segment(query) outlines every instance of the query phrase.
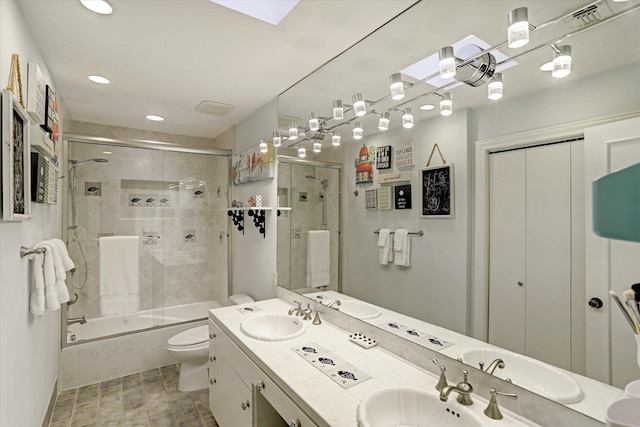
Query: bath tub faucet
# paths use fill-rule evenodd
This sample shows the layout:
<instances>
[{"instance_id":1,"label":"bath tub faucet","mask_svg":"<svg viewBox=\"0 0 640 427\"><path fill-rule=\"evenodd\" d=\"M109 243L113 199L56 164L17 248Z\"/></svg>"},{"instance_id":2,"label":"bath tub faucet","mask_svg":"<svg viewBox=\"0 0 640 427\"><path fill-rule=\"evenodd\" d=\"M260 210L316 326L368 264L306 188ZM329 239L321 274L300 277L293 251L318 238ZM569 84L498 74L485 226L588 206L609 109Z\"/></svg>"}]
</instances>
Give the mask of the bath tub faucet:
<instances>
[{"instance_id":1,"label":"bath tub faucet","mask_svg":"<svg viewBox=\"0 0 640 427\"><path fill-rule=\"evenodd\" d=\"M69 318L67 319L67 323L68 325L77 324L75 323L83 324L87 323L87 321L84 315L80 318Z\"/></svg>"},{"instance_id":2,"label":"bath tub faucet","mask_svg":"<svg viewBox=\"0 0 640 427\"><path fill-rule=\"evenodd\" d=\"M341 301L336 299L332 301L327 304L327 307L332 307L334 304L339 307L340 305L341 307Z\"/></svg>"},{"instance_id":3,"label":"bath tub faucet","mask_svg":"<svg viewBox=\"0 0 640 427\"><path fill-rule=\"evenodd\" d=\"M505 364L503 360L499 358L493 360L486 368L485 370L484 366L484 362L479 362L479 364L480 370L488 373L492 375L493 375L496 369L498 368L503 369L505 368Z\"/></svg>"}]
</instances>

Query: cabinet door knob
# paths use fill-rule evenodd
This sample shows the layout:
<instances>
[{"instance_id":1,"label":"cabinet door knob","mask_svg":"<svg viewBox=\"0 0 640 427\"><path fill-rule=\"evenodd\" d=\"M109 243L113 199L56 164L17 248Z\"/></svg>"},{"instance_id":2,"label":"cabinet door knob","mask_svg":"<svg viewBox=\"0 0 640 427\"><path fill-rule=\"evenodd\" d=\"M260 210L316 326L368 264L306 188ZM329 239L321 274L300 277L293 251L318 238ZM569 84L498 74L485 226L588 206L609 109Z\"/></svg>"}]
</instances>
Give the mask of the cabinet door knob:
<instances>
[{"instance_id":1,"label":"cabinet door knob","mask_svg":"<svg viewBox=\"0 0 640 427\"><path fill-rule=\"evenodd\" d=\"M591 298L588 302L589 307L595 308L598 309L603 307L603 302L600 298L594 297L595 298Z\"/></svg>"},{"instance_id":2,"label":"cabinet door knob","mask_svg":"<svg viewBox=\"0 0 640 427\"><path fill-rule=\"evenodd\" d=\"M260 391L264 389L265 387L264 383L263 382L258 380L254 383L256 390L256 391Z\"/></svg>"},{"instance_id":3,"label":"cabinet door knob","mask_svg":"<svg viewBox=\"0 0 640 427\"><path fill-rule=\"evenodd\" d=\"M523 282L522 281L518 281L517 283L519 286L523 286Z\"/></svg>"},{"instance_id":4,"label":"cabinet door knob","mask_svg":"<svg viewBox=\"0 0 640 427\"><path fill-rule=\"evenodd\" d=\"M213 362L216 361L216 357L214 356L210 356L209 360L211 361L209 362Z\"/></svg>"},{"instance_id":5,"label":"cabinet door knob","mask_svg":"<svg viewBox=\"0 0 640 427\"><path fill-rule=\"evenodd\" d=\"M212 339L216 336L214 334L210 333L209 336L210 339Z\"/></svg>"},{"instance_id":6,"label":"cabinet door knob","mask_svg":"<svg viewBox=\"0 0 640 427\"><path fill-rule=\"evenodd\" d=\"M293 420L289 422L289 427L301 427L301 424L299 420Z\"/></svg>"},{"instance_id":7,"label":"cabinet door knob","mask_svg":"<svg viewBox=\"0 0 640 427\"><path fill-rule=\"evenodd\" d=\"M243 411L248 409L250 406L250 402L248 401L244 402L241 402L241 404L240 406Z\"/></svg>"},{"instance_id":8,"label":"cabinet door knob","mask_svg":"<svg viewBox=\"0 0 640 427\"><path fill-rule=\"evenodd\" d=\"M212 385L214 385L216 383L216 379L215 378L211 378L213 379L210 379L209 383Z\"/></svg>"}]
</instances>

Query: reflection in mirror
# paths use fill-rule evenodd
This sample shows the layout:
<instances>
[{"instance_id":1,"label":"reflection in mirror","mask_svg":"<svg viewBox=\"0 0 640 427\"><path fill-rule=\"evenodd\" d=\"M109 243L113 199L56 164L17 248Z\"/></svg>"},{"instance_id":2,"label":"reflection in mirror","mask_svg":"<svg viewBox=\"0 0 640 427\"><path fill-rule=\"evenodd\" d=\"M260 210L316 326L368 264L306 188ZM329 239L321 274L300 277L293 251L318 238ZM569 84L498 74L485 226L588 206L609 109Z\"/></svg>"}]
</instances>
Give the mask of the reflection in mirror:
<instances>
[{"instance_id":1,"label":"reflection in mirror","mask_svg":"<svg viewBox=\"0 0 640 427\"><path fill-rule=\"evenodd\" d=\"M278 282L279 286L302 292L323 289L340 290L341 265L340 260L341 201L340 196L342 165L337 164L310 162L284 156L278 156L277 198L280 209L278 219L277 255Z\"/></svg>"},{"instance_id":2,"label":"reflection in mirror","mask_svg":"<svg viewBox=\"0 0 640 427\"><path fill-rule=\"evenodd\" d=\"M589 259L579 232L590 240L588 193L592 185L580 168L587 168L588 145L581 141L587 127L635 116L640 109L640 92L628 90L628 81L636 81L640 68L639 0L623 2L571 0L560 2L523 1L483 2L422 1L281 95L279 99L280 116L304 124L311 111L321 118L320 131L310 134L306 127L300 131L312 139L282 142L285 148L307 148L309 158L322 159L311 153L311 141L321 141L326 152L330 150L331 131L340 130L344 149L345 193L344 262L343 293L360 300L456 332L491 341L487 330L489 323L489 238L478 239L488 232L489 192L489 155L500 148L487 149L487 158L474 159L483 155L478 141L507 150L572 139L569 158L573 174L568 182L577 193L569 195L572 218L565 230L573 235L568 244L571 283L562 309L556 309L559 298L549 290L524 304L519 314L526 314L525 304L539 305L544 321L556 321L556 327L547 325L540 331L563 330L571 352L562 368L610 383L612 366L619 358L636 359L629 351L621 351L620 340L634 341L627 331L616 336L617 318L603 326L602 320L609 306L600 311L588 308L585 301L595 295L606 301L607 291L592 295L587 285L589 265L601 261ZM488 97L489 82L470 85L468 73L459 73L465 81L439 79L437 66L422 76L414 77L406 67L451 45L459 58L461 50L455 45L473 34L486 43L474 42L493 53L504 90L500 101ZM439 220L419 218L421 188L418 176L436 142L449 163L455 163L455 218ZM373 171L373 183L355 184L354 161L362 148L395 147L413 142L414 164L407 166ZM374 231L380 228L424 230L425 237L411 240L411 268L379 265ZM363 199L365 190L398 185L381 183L380 176L407 173L413 188L413 209L367 210ZM531 25L537 27L526 46L514 50L507 47L505 22L510 10L527 6ZM559 79L539 67L550 61L564 43L572 46L572 72ZM394 102L389 91L389 76L401 71L405 98ZM585 402L604 396L609 387L585 378L594 388L585 389ZM354 94L363 93L368 113L357 117L349 105ZM453 95L453 115L441 115L438 105L448 91ZM334 100L342 100L346 107L342 121L330 117ZM351 133L356 123L361 123L365 137L355 142ZM403 129L401 117L411 110L415 126ZM613 382L619 388L630 376L637 376L637 366ZM616 102L604 102L586 94L603 93ZM512 280L516 290L529 288L527 280ZM560 245L549 244L537 252L548 255ZM543 235L540 225L530 231L530 236ZM601 363L599 358L604 352L613 356ZM539 338L528 347L539 351ZM515 322L506 318L503 323L513 329ZM589 415L602 420L603 410ZM525 329L513 331L515 335L526 336ZM390 123L379 126L388 112ZM507 308L514 309L511 299L505 298ZM420 109L425 104L433 104L433 110ZM616 343L601 351L602 343ZM604 331L613 329L613 340ZM571 131L558 129L572 124ZM554 356L553 347L544 352Z\"/></svg>"}]
</instances>

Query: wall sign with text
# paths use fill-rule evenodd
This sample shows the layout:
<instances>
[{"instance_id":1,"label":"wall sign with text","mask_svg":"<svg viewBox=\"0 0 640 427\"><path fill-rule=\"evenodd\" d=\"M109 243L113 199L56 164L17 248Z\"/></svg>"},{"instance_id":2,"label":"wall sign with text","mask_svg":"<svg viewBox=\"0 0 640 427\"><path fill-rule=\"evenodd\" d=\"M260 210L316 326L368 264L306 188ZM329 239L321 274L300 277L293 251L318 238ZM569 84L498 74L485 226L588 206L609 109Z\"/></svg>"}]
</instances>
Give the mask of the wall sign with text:
<instances>
[{"instance_id":1,"label":"wall sign with text","mask_svg":"<svg viewBox=\"0 0 640 427\"><path fill-rule=\"evenodd\" d=\"M376 152L376 167L378 170L383 169L391 169L391 160L392 146L383 146L381 147L377 147Z\"/></svg>"},{"instance_id":2,"label":"wall sign with text","mask_svg":"<svg viewBox=\"0 0 640 427\"><path fill-rule=\"evenodd\" d=\"M412 207L411 188L411 184L407 184L405 185L399 185L394 187L395 195L395 209L411 209Z\"/></svg>"}]
</instances>

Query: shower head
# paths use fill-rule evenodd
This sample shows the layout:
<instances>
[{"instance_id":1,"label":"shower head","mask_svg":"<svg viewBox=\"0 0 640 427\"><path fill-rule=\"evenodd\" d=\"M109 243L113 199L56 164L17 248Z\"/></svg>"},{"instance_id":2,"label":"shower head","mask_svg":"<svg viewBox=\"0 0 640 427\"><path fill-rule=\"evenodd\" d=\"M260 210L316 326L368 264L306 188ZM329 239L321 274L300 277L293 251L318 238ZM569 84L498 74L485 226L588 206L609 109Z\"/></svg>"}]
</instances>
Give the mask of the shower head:
<instances>
[{"instance_id":1,"label":"shower head","mask_svg":"<svg viewBox=\"0 0 640 427\"><path fill-rule=\"evenodd\" d=\"M314 179L324 187L326 187L328 183L328 180L326 179L319 179L316 177L312 175L306 175L305 178L310 179Z\"/></svg>"},{"instance_id":2,"label":"shower head","mask_svg":"<svg viewBox=\"0 0 640 427\"><path fill-rule=\"evenodd\" d=\"M93 159L88 159L80 161L71 159L70 158L69 163L70 163L72 168L74 168L78 166L80 166L86 163L93 162L104 163L109 161L108 159L102 158L91 158Z\"/></svg>"}]
</instances>

